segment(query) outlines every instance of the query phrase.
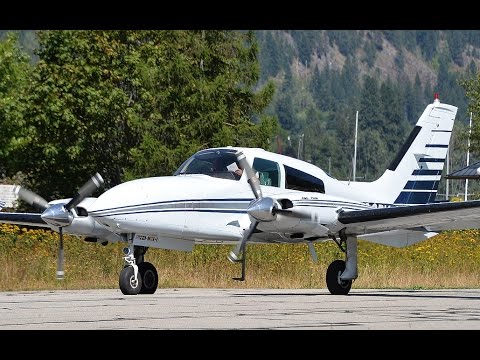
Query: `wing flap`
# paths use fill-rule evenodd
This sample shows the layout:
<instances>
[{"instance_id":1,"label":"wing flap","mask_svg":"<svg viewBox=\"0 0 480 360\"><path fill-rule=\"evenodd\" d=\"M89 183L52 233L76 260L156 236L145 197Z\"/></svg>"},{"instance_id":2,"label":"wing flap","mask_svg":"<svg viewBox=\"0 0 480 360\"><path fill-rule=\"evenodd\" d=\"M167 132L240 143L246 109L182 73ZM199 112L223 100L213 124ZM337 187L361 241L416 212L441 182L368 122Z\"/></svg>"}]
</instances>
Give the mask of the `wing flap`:
<instances>
[{"instance_id":1,"label":"wing flap","mask_svg":"<svg viewBox=\"0 0 480 360\"><path fill-rule=\"evenodd\" d=\"M480 200L475 201L436 203L408 206L404 206L354 211L345 211L339 214L338 221L346 225L347 233L363 234L373 232L401 229L408 229L422 227L429 231L436 231L454 229L480 228Z\"/></svg>"},{"instance_id":2,"label":"wing flap","mask_svg":"<svg viewBox=\"0 0 480 360\"><path fill-rule=\"evenodd\" d=\"M439 233L433 232L427 232L423 230L392 230L390 231L385 231L369 234L359 235L358 238L364 240L381 244L400 248L412 245L425 240L438 234Z\"/></svg>"}]
</instances>

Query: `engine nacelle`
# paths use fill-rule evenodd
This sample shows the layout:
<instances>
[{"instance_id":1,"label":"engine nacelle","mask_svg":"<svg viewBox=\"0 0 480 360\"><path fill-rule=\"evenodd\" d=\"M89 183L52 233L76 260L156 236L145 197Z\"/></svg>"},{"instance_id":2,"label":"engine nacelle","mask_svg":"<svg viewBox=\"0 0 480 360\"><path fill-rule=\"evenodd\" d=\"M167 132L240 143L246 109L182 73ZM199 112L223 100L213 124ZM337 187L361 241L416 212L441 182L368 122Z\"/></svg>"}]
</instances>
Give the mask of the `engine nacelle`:
<instances>
[{"instance_id":1,"label":"engine nacelle","mask_svg":"<svg viewBox=\"0 0 480 360\"><path fill-rule=\"evenodd\" d=\"M95 219L91 216L75 216L70 225L63 228L64 232L74 235L83 236L87 239L92 239L92 240L86 240L86 241L103 243L104 242L115 242L123 240L118 234L114 233L107 228L103 225L95 221ZM98 240L92 241L94 239L100 239Z\"/></svg>"}]
</instances>

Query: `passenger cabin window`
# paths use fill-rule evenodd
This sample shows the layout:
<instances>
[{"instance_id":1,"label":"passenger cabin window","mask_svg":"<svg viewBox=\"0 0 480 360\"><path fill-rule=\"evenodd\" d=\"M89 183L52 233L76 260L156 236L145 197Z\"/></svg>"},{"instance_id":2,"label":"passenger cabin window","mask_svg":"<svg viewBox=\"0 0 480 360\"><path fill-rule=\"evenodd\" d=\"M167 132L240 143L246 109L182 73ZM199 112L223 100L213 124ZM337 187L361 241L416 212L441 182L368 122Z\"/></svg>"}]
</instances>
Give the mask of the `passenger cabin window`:
<instances>
[{"instance_id":1,"label":"passenger cabin window","mask_svg":"<svg viewBox=\"0 0 480 360\"><path fill-rule=\"evenodd\" d=\"M258 174L259 179L261 185L279 187L279 167L278 163L268 160L260 158L255 158L253 164L253 168Z\"/></svg>"},{"instance_id":2,"label":"passenger cabin window","mask_svg":"<svg viewBox=\"0 0 480 360\"><path fill-rule=\"evenodd\" d=\"M198 152L185 161L173 175L192 174L202 174L214 177L233 180L239 180L241 177L241 172L234 152L227 149L221 149L217 150L207 150Z\"/></svg>"},{"instance_id":3,"label":"passenger cabin window","mask_svg":"<svg viewBox=\"0 0 480 360\"><path fill-rule=\"evenodd\" d=\"M284 165L286 176L285 188L290 189L309 192L316 192L325 193L325 189L323 181L309 174L288 166Z\"/></svg>"}]
</instances>

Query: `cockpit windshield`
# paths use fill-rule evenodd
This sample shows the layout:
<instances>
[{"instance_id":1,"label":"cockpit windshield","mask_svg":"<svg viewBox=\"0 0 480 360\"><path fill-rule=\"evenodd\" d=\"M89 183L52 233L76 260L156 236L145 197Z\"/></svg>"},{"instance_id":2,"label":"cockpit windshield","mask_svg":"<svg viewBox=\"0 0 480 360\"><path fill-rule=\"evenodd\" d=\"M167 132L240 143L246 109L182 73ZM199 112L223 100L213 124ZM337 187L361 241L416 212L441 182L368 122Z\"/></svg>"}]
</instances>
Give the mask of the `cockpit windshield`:
<instances>
[{"instance_id":1,"label":"cockpit windshield","mask_svg":"<svg viewBox=\"0 0 480 360\"><path fill-rule=\"evenodd\" d=\"M241 179L242 171L239 167L235 154L235 151L230 149L217 149L213 150L205 150L197 152L183 163L173 175L194 174L202 174L214 177L226 179L237 180Z\"/></svg>"}]
</instances>

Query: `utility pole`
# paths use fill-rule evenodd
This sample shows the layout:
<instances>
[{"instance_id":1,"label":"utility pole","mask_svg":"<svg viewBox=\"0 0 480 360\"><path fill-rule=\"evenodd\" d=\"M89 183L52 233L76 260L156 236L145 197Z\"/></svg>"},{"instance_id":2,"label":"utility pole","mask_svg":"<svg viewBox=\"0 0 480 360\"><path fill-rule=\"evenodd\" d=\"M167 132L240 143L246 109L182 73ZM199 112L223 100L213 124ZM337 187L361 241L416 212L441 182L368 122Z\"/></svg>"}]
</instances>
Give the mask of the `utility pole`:
<instances>
[{"instance_id":1,"label":"utility pole","mask_svg":"<svg viewBox=\"0 0 480 360\"><path fill-rule=\"evenodd\" d=\"M354 149L353 168L353 181L356 181L356 167L357 149L357 142L358 124L358 111L357 109L356 114L355 130L354 145Z\"/></svg>"},{"instance_id":2,"label":"utility pole","mask_svg":"<svg viewBox=\"0 0 480 360\"><path fill-rule=\"evenodd\" d=\"M450 149L448 146L447 150L446 159L446 171L448 175L450 173L449 166L450 159L449 158ZM446 182L446 191L445 193L446 201L449 201L449 180L447 177Z\"/></svg>"},{"instance_id":3,"label":"utility pole","mask_svg":"<svg viewBox=\"0 0 480 360\"><path fill-rule=\"evenodd\" d=\"M472 123L472 112L470 113L469 128L469 134L467 142L467 152L466 165L468 168L469 164L469 157L470 139ZM465 190L464 201L467 201L468 199L468 179L465 179Z\"/></svg>"},{"instance_id":4,"label":"utility pole","mask_svg":"<svg viewBox=\"0 0 480 360\"><path fill-rule=\"evenodd\" d=\"M304 156L304 150L303 152L304 145L303 147L304 139L304 134L302 134L299 139L297 154L297 158L303 160ZM301 152L302 154L302 159L300 156Z\"/></svg>"}]
</instances>

